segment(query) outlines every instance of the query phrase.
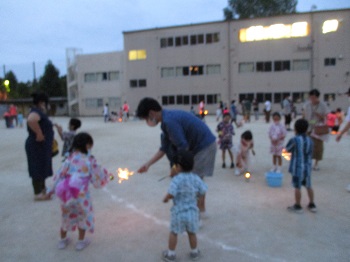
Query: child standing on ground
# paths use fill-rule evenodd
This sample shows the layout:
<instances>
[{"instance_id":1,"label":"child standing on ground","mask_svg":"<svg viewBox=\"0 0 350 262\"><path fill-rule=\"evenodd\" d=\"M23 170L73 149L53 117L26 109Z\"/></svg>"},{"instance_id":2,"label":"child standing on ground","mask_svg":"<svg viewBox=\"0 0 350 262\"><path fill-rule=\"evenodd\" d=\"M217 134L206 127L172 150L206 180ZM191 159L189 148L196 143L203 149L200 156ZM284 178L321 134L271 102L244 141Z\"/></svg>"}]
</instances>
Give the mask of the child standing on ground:
<instances>
[{"instance_id":1,"label":"child standing on ground","mask_svg":"<svg viewBox=\"0 0 350 262\"><path fill-rule=\"evenodd\" d=\"M241 175L248 170L249 166L250 158L250 150L254 156L255 155L253 137L252 133L250 130L246 130L248 131L243 132L241 136L240 144L239 145L237 154L236 163L235 175Z\"/></svg>"},{"instance_id":2,"label":"child standing on ground","mask_svg":"<svg viewBox=\"0 0 350 262\"><path fill-rule=\"evenodd\" d=\"M49 192L50 197L55 192L61 203L62 219L60 234L61 238L58 244L58 249L65 249L71 240L67 236L67 231L74 231L78 227L79 237L75 247L78 251L82 250L89 245L90 241L84 237L87 230L93 234L94 228L94 216L91 197L89 190L89 183L92 183L95 188L99 188L105 185L109 180L109 175L107 170L98 165L96 160L90 153L93 143L92 137L87 133L79 133L74 138L72 146L72 152L54 176L54 186Z\"/></svg>"},{"instance_id":3,"label":"child standing on ground","mask_svg":"<svg viewBox=\"0 0 350 262\"><path fill-rule=\"evenodd\" d=\"M310 211L315 213L317 211L316 207L314 203L314 193L311 184L312 153L313 147L313 143L310 137L306 134L308 127L308 122L304 119L300 119L295 122L295 132L296 136L290 139L286 146L286 150L292 154L289 169L289 171L292 175L292 183L295 190L295 204L286 209L291 212L300 213L304 212L301 206L301 187L302 185L306 187L309 199L309 203L307 207Z\"/></svg>"},{"instance_id":4,"label":"child standing on ground","mask_svg":"<svg viewBox=\"0 0 350 262\"><path fill-rule=\"evenodd\" d=\"M71 118L68 126L69 131L63 131L62 127L60 125L56 124L54 124L57 129L59 135L63 142L64 142L62 151L62 155L64 158L68 157L69 151L72 145L74 137L76 133L77 129L81 127L81 122L80 120L75 118Z\"/></svg>"},{"instance_id":5,"label":"child standing on ground","mask_svg":"<svg viewBox=\"0 0 350 262\"><path fill-rule=\"evenodd\" d=\"M270 151L272 154L272 158L273 166L271 169L272 172L276 172L280 173L282 169L282 151L284 146L284 142L287 132L285 126L280 123L281 117L281 116L278 112L274 112L272 116L273 122L269 129L268 133L271 143L270 147Z\"/></svg>"},{"instance_id":6,"label":"child standing on ground","mask_svg":"<svg viewBox=\"0 0 350 262\"><path fill-rule=\"evenodd\" d=\"M177 174L172 179L167 195L164 197L163 202L166 203L171 199L173 199L173 206L171 209L171 219L168 249L162 253L162 259L165 261L176 261L176 255L175 251L177 243L177 235L186 231L188 235L191 250L190 257L193 261L199 258L200 252L197 247L197 240L196 233L199 228L199 210L197 206L197 198L205 197L204 195L207 190L207 185L201 180L199 176L191 172L194 164L194 157L189 151L179 150L174 158L174 169Z\"/></svg>"},{"instance_id":7,"label":"child standing on ground","mask_svg":"<svg viewBox=\"0 0 350 262\"><path fill-rule=\"evenodd\" d=\"M223 116L223 121L218 124L216 132L217 131L218 132L220 149L222 150L222 162L223 160L222 168L226 168L225 157L226 150L228 151L231 161L231 163L230 168L234 168L233 154L232 153L231 149L233 144L232 142L232 138L234 134L234 129L232 124L231 123L231 117L229 113L225 113Z\"/></svg>"}]
</instances>

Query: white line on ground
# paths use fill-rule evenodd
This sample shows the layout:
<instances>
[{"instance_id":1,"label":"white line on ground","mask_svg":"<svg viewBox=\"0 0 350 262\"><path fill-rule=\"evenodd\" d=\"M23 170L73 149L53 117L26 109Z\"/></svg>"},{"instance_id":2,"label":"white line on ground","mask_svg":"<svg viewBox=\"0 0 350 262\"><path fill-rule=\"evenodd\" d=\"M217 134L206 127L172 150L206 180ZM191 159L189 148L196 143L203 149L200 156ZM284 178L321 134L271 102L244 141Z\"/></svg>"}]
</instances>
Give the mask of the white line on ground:
<instances>
[{"instance_id":1,"label":"white line on ground","mask_svg":"<svg viewBox=\"0 0 350 262\"><path fill-rule=\"evenodd\" d=\"M268 256L260 256L251 252L238 248L239 247L230 246L218 240L214 240L202 234L197 234L197 238L209 243L212 245L217 246L222 249L226 251L231 251L240 253L253 258L261 260L270 261L282 262L285 260L270 257ZM137 208L132 204L121 198L117 196L112 193L105 187L103 190L104 191L109 194L109 195L113 201L122 204L127 208L140 215L147 219L152 220L155 224L167 227L169 227L169 222L167 221L161 220Z\"/></svg>"}]
</instances>

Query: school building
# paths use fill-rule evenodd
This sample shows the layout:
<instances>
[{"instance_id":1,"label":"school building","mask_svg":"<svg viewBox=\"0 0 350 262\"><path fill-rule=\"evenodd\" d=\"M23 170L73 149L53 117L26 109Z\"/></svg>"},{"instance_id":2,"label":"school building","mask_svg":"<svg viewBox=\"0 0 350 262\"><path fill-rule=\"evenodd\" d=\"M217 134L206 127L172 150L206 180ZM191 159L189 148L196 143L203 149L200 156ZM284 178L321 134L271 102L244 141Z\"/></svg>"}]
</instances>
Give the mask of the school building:
<instances>
[{"instance_id":1,"label":"school building","mask_svg":"<svg viewBox=\"0 0 350 262\"><path fill-rule=\"evenodd\" d=\"M264 100L271 100L274 110L279 110L281 101L289 93L299 110L306 98L309 90L316 88L320 90L322 100L327 101L331 109L342 107L344 111L348 105L347 97L341 94L348 90L350 82L350 9L335 10L300 13L262 18L212 22L123 32L124 42L124 51L96 54L83 54L79 49L67 49L67 79L69 114L83 116L102 115L103 105L108 102L110 111L118 111L124 101L128 102L132 112L136 110L139 101L146 96L154 97L165 107L189 110L192 104L197 111L199 102L203 99L210 114L214 114L220 100L229 105L231 100L240 101L245 98L250 99L256 98L260 103L261 113Z\"/></svg>"}]
</instances>

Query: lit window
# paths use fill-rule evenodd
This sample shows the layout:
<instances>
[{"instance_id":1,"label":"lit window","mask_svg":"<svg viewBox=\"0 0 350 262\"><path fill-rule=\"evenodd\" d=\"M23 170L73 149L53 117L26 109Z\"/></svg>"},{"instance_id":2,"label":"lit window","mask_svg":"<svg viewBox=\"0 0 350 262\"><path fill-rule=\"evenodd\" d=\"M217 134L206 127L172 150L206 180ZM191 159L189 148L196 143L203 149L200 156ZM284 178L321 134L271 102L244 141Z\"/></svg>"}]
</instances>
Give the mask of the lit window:
<instances>
[{"instance_id":1,"label":"lit window","mask_svg":"<svg viewBox=\"0 0 350 262\"><path fill-rule=\"evenodd\" d=\"M322 29L322 33L325 34L330 32L334 32L337 31L339 23L337 19L336 21L335 19L333 20L328 20L323 23Z\"/></svg>"},{"instance_id":2,"label":"lit window","mask_svg":"<svg viewBox=\"0 0 350 262\"><path fill-rule=\"evenodd\" d=\"M264 40L281 39L285 38L300 37L307 36L309 32L308 31L308 26L307 22L297 22L292 24L287 25L283 24L276 24L264 27L260 25L247 28L240 29L239 34L239 38L241 42L259 41Z\"/></svg>"},{"instance_id":3,"label":"lit window","mask_svg":"<svg viewBox=\"0 0 350 262\"><path fill-rule=\"evenodd\" d=\"M147 55L146 50L130 50L129 53L129 59L130 61L135 60L143 60L147 58Z\"/></svg>"}]
</instances>

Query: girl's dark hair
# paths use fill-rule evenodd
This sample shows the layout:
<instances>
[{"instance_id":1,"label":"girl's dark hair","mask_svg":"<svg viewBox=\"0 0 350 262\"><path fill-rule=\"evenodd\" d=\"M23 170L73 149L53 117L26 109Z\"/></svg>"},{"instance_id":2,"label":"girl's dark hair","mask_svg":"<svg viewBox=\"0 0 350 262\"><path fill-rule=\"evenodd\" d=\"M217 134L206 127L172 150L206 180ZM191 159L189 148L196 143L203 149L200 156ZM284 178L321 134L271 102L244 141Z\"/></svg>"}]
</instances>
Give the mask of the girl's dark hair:
<instances>
[{"instance_id":1,"label":"girl's dark hair","mask_svg":"<svg viewBox=\"0 0 350 262\"><path fill-rule=\"evenodd\" d=\"M194 163L194 157L192 153L188 151L184 150L179 150L175 155L173 160L174 164L179 164L184 172L189 172L193 169Z\"/></svg>"},{"instance_id":2,"label":"girl's dark hair","mask_svg":"<svg viewBox=\"0 0 350 262\"><path fill-rule=\"evenodd\" d=\"M71 152L75 151L73 150L78 150L83 153L86 154L88 153L87 149L87 145L93 145L93 139L90 134L83 132L82 132L75 135L73 141L70 151Z\"/></svg>"},{"instance_id":3,"label":"girl's dark hair","mask_svg":"<svg viewBox=\"0 0 350 262\"><path fill-rule=\"evenodd\" d=\"M251 131L249 130L246 131L241 134L241 138L249 141L253 139L253 136Z\"/></svg>"},{"instance_id":4,"label":"girl's dark hair","mask_svg":"<svg viewBox=\"0 0 350 262\"><path fill-rule=\"evenodd\" d=\"M230 117L232 116L228 113L224 113L223 116L223 117L227 116L231 116Z\"/></svg>"},{"instance_id":5,"label":"girl's dark hair","mask_svg":"<svg viewBox=\"0 0 350 262\"><path fill-rule=\"evenodd\" d=\"M152 98L148 97L144 98L140 101L136 111L137 111L137 117L143 119L147 118L149 114L149 111L152 110L158 112L162 110L162 108L158 102L158 101Z\"/></svg>"},{"instance_id":6,"label":"girl's dark hair","mask_svg":"<svg viewBox=\"0 0 350 262\"><path fill-rule=\"evenodd\" d=\"M277 117L281 118L281 114L278 112L274 112L272 116L272 117L279 116Z\"/></svg>"},{"instance_id":7,"label":"girl's dark hair","mask_svg":"<svg viewBox=\"0 0 350 262\"><path fill-rule=\"evenodd\" d=\"M297 134L305 134L307 132L308 126L309 125L307 120L303 119L299 119L295 122L294 127Z\"/></svg>"},{"instance_id":8,"label":"girl's dark hair","mask_svg":"<svg viewBox=\"0 0 350 262\"><path fill-rule=\"evenodd\" d=\"M70 119L69 125L73 126L73 129L76 130L81 127L81 122L80 120L76 118L71 118L73 119Z\"/></svg>"},{"instance_id":9,"label":"girl's dark hair","mask_svg":"<svg viewBox=\"0 0 350 262\"><path fill-rule=\"evenodd\" d=\"M33 97L33 103L34 105L38 105L41 102L45 102L46 106L48 104L49 100L49 99L48 95L42 92L37 92L30 95Z\"/></svg>"}]
</instances>

